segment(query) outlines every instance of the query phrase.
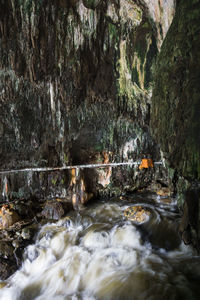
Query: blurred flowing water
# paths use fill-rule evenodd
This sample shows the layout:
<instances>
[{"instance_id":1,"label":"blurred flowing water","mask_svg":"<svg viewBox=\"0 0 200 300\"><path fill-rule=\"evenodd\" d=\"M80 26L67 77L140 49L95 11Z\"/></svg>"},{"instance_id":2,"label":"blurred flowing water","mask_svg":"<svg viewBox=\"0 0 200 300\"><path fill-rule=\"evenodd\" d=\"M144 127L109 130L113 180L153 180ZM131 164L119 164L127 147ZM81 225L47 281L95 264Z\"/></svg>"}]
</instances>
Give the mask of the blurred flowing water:
<instances>
[{"instance_id":1,"label":"blurred flowing water","mask_svg":"<svg viewBox=\"0 0 200 300\"><path fill-rule=\"evenodd\" d=\"M23 265L16 273L7 280L7 285L0 290L0 300L47 300L106 299L110 300L125 299L159 299L178 299L200 299L200 257L196 255L190 247L181 243L177 231L179 214L175 203L162 202L155 196L149 193L104 201L100 201L90 204L86 209L79 212L74 211L56 223L49 223L43 226L35 239L35 243L25 248ZM124 218L124 210L130 205L141 205L149 209L151 213L149 220L145 223L139 225Z\"/></svg>"}]
</instances>

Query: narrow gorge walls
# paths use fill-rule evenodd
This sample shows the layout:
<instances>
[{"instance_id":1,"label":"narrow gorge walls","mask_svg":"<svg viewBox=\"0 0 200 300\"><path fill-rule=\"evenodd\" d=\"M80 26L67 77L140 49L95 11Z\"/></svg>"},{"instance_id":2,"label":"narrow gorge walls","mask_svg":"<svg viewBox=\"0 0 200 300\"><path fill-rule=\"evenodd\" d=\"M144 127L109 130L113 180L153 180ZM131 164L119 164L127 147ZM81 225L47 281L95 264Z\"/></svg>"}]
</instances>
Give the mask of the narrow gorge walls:
<instances>
[{"instance_id":1,"label":"narrow gorge walls","mask_svg":"<svg viewBox=\"0 0 200 300\"><path fill-rule=\"evenodd\" d=\"M152 99L151 120L151 126L153 135L160 144L165 156L171 165L178 173L178 174L191 182L200 179L200 124L199 120L200 110L200 102L199 83L200 73L199 69L200 61L200 56L199 52L200 42L198 37L200 32L200 26L199 22L200 12L200 1L179 1L178 4L176 14L171 27L163 44L159 57L155 74L155 86Z\"/></svg>"},{"instance_id":2,"label":"narrow gorge walls","mask_svg":"<svg viewBox=\"0 0 200 300\"><path fill-rule=\"evenodd\" d=\"M155 74L155 87L153 92L151 114L151 126L152 134L160 145L163 152L163 156L171 170L172 175L176 183L177 190L179 194L179 205L184 205L184 214L181 227L181 231L186 240L194 243L200 249L200 200L199 196L200 180L200 88L199 84L200 76L200 41L199 37L200 31L200 1L196 0L190 1L179 0L177 3L176 13L172 25L169 30L163 44L159 57Z\"/></svg>"}]
</instances>

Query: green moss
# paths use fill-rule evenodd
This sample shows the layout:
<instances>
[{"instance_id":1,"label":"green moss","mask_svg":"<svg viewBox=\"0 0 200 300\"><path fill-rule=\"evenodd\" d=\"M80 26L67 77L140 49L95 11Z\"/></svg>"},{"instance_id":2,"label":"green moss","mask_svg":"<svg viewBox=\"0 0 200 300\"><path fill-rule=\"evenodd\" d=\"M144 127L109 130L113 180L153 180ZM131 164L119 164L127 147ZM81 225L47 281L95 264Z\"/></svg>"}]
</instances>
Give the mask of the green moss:
<instances>
[{"instance_id":1,"label":"green moss","mask_svg":"<svg viewBox=\"0 0 200 300\"><path fill-rule=\"evenodd\" d=\"M94 146L94 151L96 152L100 152L104 150L102 149L104 149L102 144L97 144L95 145Z\"/></svg>"},{"instance_id":2,"label":"green moss","mask_svg":"<svg viewBox=\"0 0 200 300\"><path fill-rule=\"evenodd\" d=\"M142 29L149 29L149 22L145 21L147 22L144 22L141 26Z\"/></svg>"},{"instance_id":3,"label":"green moss","mask_svg":"<svg viewBox=\"0 0 200 300\"><path fill-rule=\"evenodd\" d=\"M132 108L135 98L135 97L138 93L138 87L132 81L131 77L131 73L128 66L126 52L126 48L127 46L125 41L121 41L120 46L120 56L118 68L119 74L118 85L119 95L120 97L124 96L127 97L127 102L128 110Z\"/></svg>"},{"instance_id":4,"label":"green moss","mask_svg":"<svg viewBox=\"0 0 200 300\"><path fill-rule=\"evenodd\" d=\"M138 86L139 86L139 77L138 73L137 68L133 67L132 70L131 78L134 83L135 81Z\"/></svg>"},{"instance_id":5,"label":"green moss","mask_svg":"<svg viewBox=\"0 0 200 300\"><path fill-rule=\"evenodd\" d=\"M43 3L43 0L19 0L19 5L22 6L22 9L24 13L25 14L29 15L35 10L36 13L38 14L40 11L40 9Z\"/></svg>"},{"instance_id":6,"label":"green moss","mask_svg":"<svg viewBox=\"0 0 200 300\"><path fill-rule=\"evenodd\" d=\"M58 180L53 178L51 181L54 186L56 185L57 181Z\"/></svg>"},{"instance_id":7,"label":"green moss","mask_svg":"<svg viewBox=\"0 0 200 300\"><path fill-rule=\"evenodd\" d=\"M117 28L116 25L113 24L109 22L108 25L109 34L110 40L114 42L118 42L119 40L119 33Z\"/></svg>"},{"instance_id":8,"label":"green moss","mask_svg":"<svg viewBox=\"0 0 200 300\"><path fill-rule=\"evenodd\" d=\"M140 39L142 40L138 40L135 45L135 49L134 49L140 59L141 63L141 69L142 67L142 66L144 63L146 55L147 49L147 41L144 39ZM142 69L141 70L142 72Z\"/></svg>"},{"instance_id":9,"label":"green moss","mask_svg":"<svg viewBox=\"0 0 200 300\"><path fill-rule=\"evenodd\" d=\"M68 153L64 153L64 161L67 165L69 162L69 160Z\"/></svg>"}]
</instances>

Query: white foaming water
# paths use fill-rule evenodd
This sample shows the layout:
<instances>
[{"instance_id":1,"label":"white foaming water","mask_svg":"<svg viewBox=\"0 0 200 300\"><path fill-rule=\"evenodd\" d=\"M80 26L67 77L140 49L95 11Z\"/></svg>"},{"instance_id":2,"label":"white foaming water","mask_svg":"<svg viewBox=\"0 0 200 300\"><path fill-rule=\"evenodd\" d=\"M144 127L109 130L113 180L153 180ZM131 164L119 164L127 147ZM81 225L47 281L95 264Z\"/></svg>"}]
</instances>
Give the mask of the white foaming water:
<instances>
[{"instance_id":1,"label":"white foaming water","mask_svg":"<svg viewBox=\"0 0 200 300\"><path fill-rule=\"evenodd\" d=\"M184 246L177 247L174 251L154 251L149 242L144 243L136 226L123 217L123 212L127 205L121 207L116 204L99 204L97 207L84 211L79 214L64 218L56 223L44 225L38 234L35 244L30 246L26 249L24 262L22 266L7 282L7 286L0 290L0 300L34 300L92 299L170 299L177 299L171 286L171 281L175 273L180 274L176 282L180 287L182 283L188 282L186 276L178 273L177 264L184 258L191 259L192 255L188 247ZM191 295L190 290L186 285L186 295Z\"/></svg>"}]
</instances>

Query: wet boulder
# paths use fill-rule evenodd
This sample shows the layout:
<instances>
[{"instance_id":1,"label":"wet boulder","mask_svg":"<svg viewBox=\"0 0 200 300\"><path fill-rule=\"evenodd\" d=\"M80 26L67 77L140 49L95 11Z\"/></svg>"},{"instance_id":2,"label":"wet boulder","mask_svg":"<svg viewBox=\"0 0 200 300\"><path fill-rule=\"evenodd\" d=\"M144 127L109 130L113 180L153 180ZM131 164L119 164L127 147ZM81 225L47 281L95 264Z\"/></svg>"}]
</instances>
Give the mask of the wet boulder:
<instances>
[{"instance_id":1,"label":"wet boulder","mask_svg":"<svg viewBox=\"0 0 200 300\"><path fill-rule=\"evenodd\" d=\"M150 211L145 208L141 206L130 206L132 207L128 207L124 212L124 214L126 218L139 224L148 221L150 215Z\"/></svg>"},{"instance_id":2,"label":"wet boulder","mask_svg":"<svg viewBox=\"0 0 200 300\"><path fill-rule=\"evenodd\" d=\"M20 219L20 218L16 211L15 211L8 205L3 205L0 211L1 222L0 225L0 229L6 229L13 225L15 223L19 221Z\"/></svg>"},{"instance_id":3,"label":"wet boulder","mask_svg":"<svg viewBox=\"0 0 200 300\"><path fill-rule=\"evenodd\" d=\"M179 225L179 233L183 240L185 244L190 244L192 243L197 250L200 251L200 247L199 242L200 238L199 229L199 190L195 190L191 189L185 192L184 199L185 201L183 207L183 212L180 224Z\"/></svg>"},{"instance_id":4,"label":"wet boulder","mask_svg":"<svg viewBox=\"0 0 200 300\"><path fill-rule=\"evenodd\" d=\"M21 233L21 237L26 240L30 240L32 236L32 232L30 228L28 227L26 227L22 229Z\"/></svg>"},{"instance_id":5,"label":"wet boulder","mask_svg":"<svg viewBox=\"0 0 200 300\"><path fill-rule=\"evenodd\" d=\"M33 202L31 200L27 200L21 199L23 200L17 200L12 203L12 207L15 212L17 212L22 218L29 218L33 217L34 213L34 210L38 208L35 208Z\"/></svg>"},{"instance_id":6,"label":"wet boulder","mask_svg":"<svg viewBox=\"0 0 200 300\"><path fill-rule=\"evenodd\" d=\"M12 261L5 259L2 258L0 261L0 279L3 280L7 279L10 276L17 270L17 265Z\"/></svg>"},{"instance_id":7,"label":"wet boulder","mask_svg":"<svg viewBox=\"0 0 200 300\"><path fill-rule=\"evenodd\" d=\"M5 281L1 281L3 282L0 282L0 289L4 288L5 287L7 283Z\"/></svg>"},{"instance_id":8,"label":"wet boulder","mask_svg":"<svg viewBox=\"0 0 200 300\"><path fill-rule=\"evenodd\" d=\"M44 208L41 213L42 216L48 219L58 220L59 219L63 216L65 212L63 206L59 201L55 200L56 201L47 201L44 206Z\"/></svg>"},{"instance_id":9,"label":"wet boulder","mask_svg":"<svg viewBox=\"0 0 200 300\"><path fill-rule=\"evenodd\" d=\"M10 243L6 241L0 241L0 257L6 258L14 256L13 255L13 253L14 249L12 245L10 245Z\"/></svg>"},{"instance_id":10,"label":"wet boulder","mask_svg":"<svg viewBox=\"0 0 200 300\"><path fill-rule=\"evenodd\" d=\"M172 193L171 192L169 188L167 187L161 187L163 188L159 189L156 191L157 195L165 197L167 196L171 196Z\"/></svg>"},{"instance_id":11,"label":"wet boulder","mask_svg":"<svg viewBox=\"0 0 200 300\"><path fill-rule=\"evenodd\" d=\"M155 221L144 224L143 231L142 233L144 237L144 240L150 242L152 248L157 249L164 249L168 251L171 251L177 249L180 245L181 241L177 228L177 223L172 220L167 219L169 218L164 217L161 222L155 222Z\"/></svg>"}]
</instances>

